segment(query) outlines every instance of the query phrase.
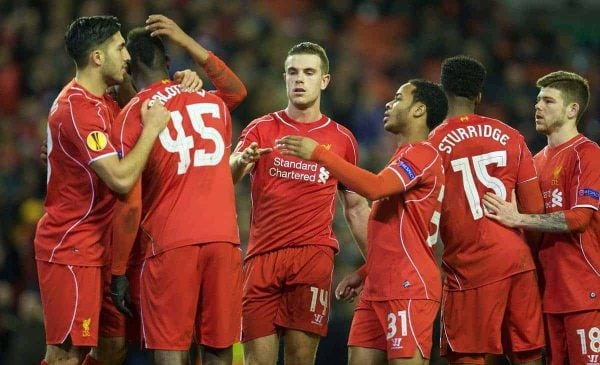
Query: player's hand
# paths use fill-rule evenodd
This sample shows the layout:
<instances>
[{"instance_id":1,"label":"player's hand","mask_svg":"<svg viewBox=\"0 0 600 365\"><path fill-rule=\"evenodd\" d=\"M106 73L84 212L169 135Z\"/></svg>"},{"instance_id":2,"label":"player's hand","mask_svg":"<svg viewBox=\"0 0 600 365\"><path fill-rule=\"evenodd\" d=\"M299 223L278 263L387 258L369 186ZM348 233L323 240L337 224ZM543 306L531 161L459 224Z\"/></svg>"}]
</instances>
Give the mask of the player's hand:
<instances>
[{"instance_id":1,"label":"player's hand","mask_svg":"<svg viewBox=\"0 0 600 365\"><path fill-rule=\"evenodd\" d=\"M131 310L131 301L129 293L129 285L128 278L124 275L113 275L111 281L111 295L113 303L118 310L122 313L128 316L133 318L133 314Z\"/></svg>"},{"instance_id":2,"label":"player's hand","mask_svg":"<svg viewBox=\"0 0 600 365\"><path fill-rule=\"evenodd\" d=\"M336 299L351 302L361 293L364 285L364 278L356 271L349 274L342 279L335 289L335 293Z\"/></svg>"},{"instance_id":3,"label":"player's hand","mask_svg":"<svg viewBox=\"0 0 600 365\"><path fill-rule=\"evenodd\" d=\"M195 71L188 69L184 70L175 72L173 76L173 81L181 85L183 90L189 92L196 92L202 89L203 85L203 81L202 80Z\"/></svg>"},{"instance_id":4,"label":"player's hand","mask_svg":"<svg viewBox=\"0 0 600 365\"><path fill-rule=\"evenodd\" d=\"M241 154L239 160L242 164L247 165L253 163L257 161L265 154L271 153L273 150L273 148L259 148L257 142L252 142Z\"/></svg>"},{"instance_id":5,"label":"player's hand","mask_svg":"<svg viewBox=\"0 0 600 365\"><path fill-rule=\"evenodd\" d=\"M305 160L310 160L314 150L318 145L318 143L312 139L307 137L297 136L286 136L276 141L276 148L280 150L282 154L286 155L290 155L294 156L299 157Z\"/></svg>"},{"instance_id":6,"label":"player's hand","mask_svg":"<svg viewBox=\"0 0 600 365\"><path fill-rule=\"evenodd\" d=\"M184 47L187 42L193 41L172 19L160 14L154 14L147 17L145 29L151 32L150 36L163 36L168 37L171 41L179 46Z\"/></svg>"},{"instance_id":7,"label":"player's hand","mask_svg":"<svg viewBox=\"0 0 600 365\"><path fill-rule=\"evenodd\" d=\"M141 107L141 115L144 126L144 128L150 128L155 131L157 135L165 128L170 119L170 113L160 102L153 100L148 99L144 101Z\"/></svg>"},{"instance_id":8,"label":"player's hand","mask_svg":"<svg viewBox=\"0 0 600 365\"><path fill-rule=\"evenodd\" d=\"M516 200L516 195L513 189L511 202L506 201L500 197L492 193L486 193L483 198L483 203L485 208L485 213L487 217L496 221L506 226L514 228L514 227L518 227L521 220L521 215L518 210Z\"/></svg>"},{"instance_id":9,"label":"player's hand","mask_svg":"<svg viewBox=\"0 0 600 365\"><path fill-rule=\"evenodd\" d=\"M47 138L44 138L44 139L41 145L40 146L40 159L43 166L47 166L48 157Z\"/></svg>"}]
</instances>

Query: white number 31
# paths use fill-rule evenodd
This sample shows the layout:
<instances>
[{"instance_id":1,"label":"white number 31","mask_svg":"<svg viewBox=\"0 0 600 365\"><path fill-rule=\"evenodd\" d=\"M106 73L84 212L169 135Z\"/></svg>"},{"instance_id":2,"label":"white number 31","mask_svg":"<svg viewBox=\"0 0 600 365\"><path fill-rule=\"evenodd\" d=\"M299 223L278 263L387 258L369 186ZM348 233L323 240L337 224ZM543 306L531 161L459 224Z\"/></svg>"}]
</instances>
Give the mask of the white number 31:
<instances>
[{"instance_id":1,"label":"white number 31","mask_svg":"<svg viewBox=\"0 0 600 365\"><path fill-rule=\"evenodd\" d=\"M212 140L215 145L215 151L211 153L207 153L204 149L196 149L194 153L193 166L216 166L222 159L225 151L225 147L223 138L217 129L206 126L202 116L204 114L209 114L214 118L220 118L219 105L211 103L199 103L186 106L187 113L191 122L193 129L204 139ZM183 126L183 117L179 111L171 111L171 117L173 126L177 134L176 139L172 139L167 127L159 134L159 140L166 151L179 154L179 160L177 173L180 175L185 173L188 169L191 162L191 154L190 150L194 148L194 144L193 137L186 135Z\"/></svg>"}]
</instances>

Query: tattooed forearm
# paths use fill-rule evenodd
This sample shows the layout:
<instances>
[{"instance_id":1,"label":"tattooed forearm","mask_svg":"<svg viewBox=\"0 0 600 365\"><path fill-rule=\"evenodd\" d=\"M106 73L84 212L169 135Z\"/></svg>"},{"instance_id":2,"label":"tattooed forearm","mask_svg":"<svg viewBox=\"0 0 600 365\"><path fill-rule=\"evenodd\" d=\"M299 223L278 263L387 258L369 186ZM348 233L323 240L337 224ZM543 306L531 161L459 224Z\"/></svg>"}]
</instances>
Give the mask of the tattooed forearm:
<instances>
[{"instance_id":1,"label":"tattooed forearm","mask_svg":"<svg viewBox=\"0 0 600 365\"><path fill-rule=\"evenodd\" d=\"M533 214L525 215L526 218L523 221L522 227L526 229L531 229L539 231L556 233L569 232L569 228L564 214L562 211L546 214Z\"/></svg>"}]
</instances>

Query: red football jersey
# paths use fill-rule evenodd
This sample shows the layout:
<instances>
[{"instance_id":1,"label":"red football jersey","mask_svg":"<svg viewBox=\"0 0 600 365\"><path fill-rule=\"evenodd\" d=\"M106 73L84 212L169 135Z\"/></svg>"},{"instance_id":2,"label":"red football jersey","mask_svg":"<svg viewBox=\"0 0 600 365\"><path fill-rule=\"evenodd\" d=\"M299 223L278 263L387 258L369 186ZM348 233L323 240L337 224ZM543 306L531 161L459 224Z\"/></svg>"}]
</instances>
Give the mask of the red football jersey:
<instances>
[{"instance_id":1,"label":"red football jersey","mask_svg":"<svg viewBox=\"0 0 600 365\"><path fill-rule=\"evenodd\" d=\"M535 268L530 250L521 232L516 229L507 228L485 216L482 201L483 195L487 192L492 192L505 199L510 199L512 191L517 185L537 178L532 156L519 132L498 120L472 114L448 119L434 130L429 137L429 141L439 151L444 163L447 194L443 202L440 232L444 245L443 258L443 267L446 273L446 289L451 290L460 290L474 288Z\"/></svg>"},{"instance_id":2,"label":"red football jersey","mask_svg":"<svg viewBox=\"0 0 600 365\"><path fill-rule=\"evenodd\" d=\"M34 242L36 259L60 264L84 266L101 266L105 264L106 249L110 242L110 227L114 197L109 189L96 174L90 165L94 161L117 153L109 140L111 125L119 110L117 103L109 96L97 97L88 92L73 79L63 89L54 102L49 113L47 129L48 147L47 190L44 215L39 221Z\"/></svg>"},{"instance_id":3,"label":"red football jersey","mask_svg":"<svg viewBox=\"0 0 600 365\"><path fill-rule=\"evenodd\" d=\"M546 213L550 213L575 208L589 208L594 210L590 224L584 233L568 233L562 234L544 233L543 241L538 254L545 282L543 293L543 311L550 313L562 313L596 309L600 309L600 215L598 211L600 199L600 149L597 144L582 135L579 135L561 145L553 148L547 147L535 156L535 163L540 175L540 180Z\"/></svg>"},{"instance_id":4,"label":"red football jersey","mask_svg":"<svg viewBox=\"0 0 600 365\"><path fill-rule=\"evenodd\" d=\"M338 242L331 227L336 205L337 179L331 176L327 170L316 162L302 160L296 157L283 155L275 148L274 151L261 157L256 163L250 175L252 207L250 234L246 258L276 249L311 244L328 246L338 251ZM243 131L236 151L242 151L253 142L257 142L260 148L275 147L275 139L290 135L298 135L310 137L353 164L358 162L358 146L353 134L346 128L325 116L315 122L301 123L293 120L283 111L277 111L252 121Z\"/></svg>"},{"instance_id":5,"label":"red football jersey","mask_svg":"<svg viewBox=\"0 0 600 365\"><path fill-rule=\"evenodd\" d=\"M165 79L153 84L133 98L118 117L114 129L118 149L125 154L133 148L142 130L140 107L147 98L163 103L172 115L167 128L162 131L154 145L142 177L142 219L138 239L145 257L149 257L171 249L188 245L211 242L229 242L239 244L239 237L236 216L234 190L229 164L231 141L231 117L225 104L219 97L203 90L196 93L182 92L179 85Z\"/></svg>"},{"instance_id":6,"label":"red football jersey","mask_svg":"<svg viewBox=\"0 0 600 365\"><path fill-rule=\"evenodd\" d=\"M420 143L405 145L397 150L387 167L397 174L405 189L404 193L390 196L374 202L368 222L368 272L363 293L363 299L375 301L398 299L426 299L440 301L442 287L440 271L431 247L437 242L437 238L441 207L444 191L444 173L440 156L433 146L425 141Z\"/></svg>"}]
</instances>

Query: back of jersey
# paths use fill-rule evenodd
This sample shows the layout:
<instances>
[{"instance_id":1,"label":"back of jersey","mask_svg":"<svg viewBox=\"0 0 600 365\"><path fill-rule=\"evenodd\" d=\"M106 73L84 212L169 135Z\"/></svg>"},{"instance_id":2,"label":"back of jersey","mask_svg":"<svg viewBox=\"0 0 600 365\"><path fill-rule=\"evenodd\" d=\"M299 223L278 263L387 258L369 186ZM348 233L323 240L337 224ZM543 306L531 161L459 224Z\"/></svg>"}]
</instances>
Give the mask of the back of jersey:
<instances>
[{"instance_id":1,"label":"back of jersey","mask_svg":"<svg viewBox=\"0 0 600 365\"><path fill-rule=\"evenodd\" d=\"M497 120L472 114L448 119L430 134L429 140L440 153L444 164L446 180L446 192L442 207L440 233L444 246L443 267L446 272L446 284L448 290L458 290L474 288L508 277L517 273L535 269L529 248L519 230L507 228L485 217L482 199L485 192L492 192L504 199L510 199L511 194L517 185L537 178L531 154L519 132Z\"/></svg>"},{"instance_id":2,"label":"back of jersey","mask_svg":"<svg viewBox=\"0 0 600 365\"><path fill-rule=\"evenodd\" d=\"M142 199L143 203L140 242L146 257L179 247L210 242L226 242L239 244L233 183L229 165L231 142L231 118L225 103L217 96L202 90L196 93L182 92L179 85L167 81L154 84L138 95L139 100L130 102L137 104L126 108L125 126L137 124L138 134L140 117L134 115L143 101L148 98L163 103L170 112L172 118L155 143L142 176ZM132 149L137 136L124 143L124 150Z\"/></svg>"}]
</instances>

